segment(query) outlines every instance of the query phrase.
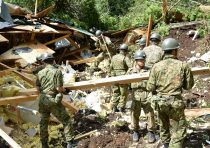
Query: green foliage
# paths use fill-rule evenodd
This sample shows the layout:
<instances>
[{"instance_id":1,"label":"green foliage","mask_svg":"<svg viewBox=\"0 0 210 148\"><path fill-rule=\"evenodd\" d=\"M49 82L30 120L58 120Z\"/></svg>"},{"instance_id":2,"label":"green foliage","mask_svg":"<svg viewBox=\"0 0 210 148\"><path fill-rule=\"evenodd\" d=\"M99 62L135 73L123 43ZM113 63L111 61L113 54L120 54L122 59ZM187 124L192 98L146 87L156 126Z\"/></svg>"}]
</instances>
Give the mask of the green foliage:
<instances>
[{"instance_id":1,"label":"green foliage","mask_svg":"<svg viewBox=\"0 0 210 148\"><path fill-rule=\"evenodd\" d=\"M76 25L88 29L94 27L105 30L110 30L123 29L136 26L147 25L150 15L153 17L154 22L158 20L162 15L162 0L39 0L38 11L42 10L55 3L56 8L51 15L51 17L62 19L68 21L74 21ZM193 0L195 1L187 0L181 0L168 14L169 21L176 22L177 20L177 11L182 20L182 13L184 21L191 21L203 19L210 19L210 16L200 11L198 7L200 3L205 4L209 4L209 0ZM5 0L5 1L19 5L23 7L28 7L32 11L34 11L35 0ZM167 25L162 23L157 26L158 30L161 34L166 35L168 30ZM168 9L175 4L178 0L168 0Z\"/></svg>"},{"instance_id":2,"label":"green foliage","mask_svg":"<svg viewBox=\"0 0 210 148\"><path fill-rule=\"evenodd\" d=\"M170 29L168 25L164 23L159 23L157 26L157 30L160 34L161 36L165 36L169 35L169 30L170 32L169 28Z\"/></svg>"}]
</instances>

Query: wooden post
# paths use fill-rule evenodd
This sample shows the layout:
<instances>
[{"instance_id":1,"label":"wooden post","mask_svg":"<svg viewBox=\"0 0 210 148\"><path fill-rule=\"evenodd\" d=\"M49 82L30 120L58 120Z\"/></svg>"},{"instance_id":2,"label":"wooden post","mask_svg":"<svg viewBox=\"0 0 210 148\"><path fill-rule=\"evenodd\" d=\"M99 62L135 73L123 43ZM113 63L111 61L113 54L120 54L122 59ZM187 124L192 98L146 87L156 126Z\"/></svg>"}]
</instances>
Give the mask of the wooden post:
<instances>
[{"instance_id":1,"label":"wooden post","mask_svg":"<svg viewBox=\"0 0 210 148\"><path fill-rule=\"evenodd\" d=\"M167 8L167 0L163 0L162 9L162 13L163 21L166 22Z\"/></svg>"},{"instance_id":2,"label":"wooden post","mask_svg":"<svg viewBox=\"0 0 210 148\"><path fill-rule=\"evenodd\" d=\"M150 16L148 26L147 33L146 46L149 46L150 41L150 37L152 26L152 16Z\"/></svg>"},{"instance_id":3,"label":"wooden post","mask_svg":"<svg viewBox=\"0 0 210 148\"><path fill-rule=\"evenodd\" d=\"M36 0L35 3L35 12L34 14L36 17L37 13L38 1L39 0Z\"/></svg>"}]
</instances>

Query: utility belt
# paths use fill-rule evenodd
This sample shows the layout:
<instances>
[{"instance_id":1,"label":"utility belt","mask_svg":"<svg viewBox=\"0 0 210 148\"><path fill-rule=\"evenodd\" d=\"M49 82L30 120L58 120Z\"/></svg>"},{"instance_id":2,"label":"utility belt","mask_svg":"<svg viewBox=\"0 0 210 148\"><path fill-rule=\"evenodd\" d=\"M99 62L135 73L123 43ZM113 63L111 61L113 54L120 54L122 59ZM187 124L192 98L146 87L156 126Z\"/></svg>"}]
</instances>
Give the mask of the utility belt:
<instances>
[{"instance_id":1,"label":"utility belt","mask_svg":"<svg viewBox=\"0 0 210 148\"><path fill-rule=\"evenodd\" d=\"M152 107L156 110L158 110L158 107L163 105L167 106L172 104L173 102L178 100L182 100L182 96L180 95L175 95L171 96L167 95L161 95L157 94L159 95L154 95L151 97L151 101Z\"/></svg>"}]
</instances>

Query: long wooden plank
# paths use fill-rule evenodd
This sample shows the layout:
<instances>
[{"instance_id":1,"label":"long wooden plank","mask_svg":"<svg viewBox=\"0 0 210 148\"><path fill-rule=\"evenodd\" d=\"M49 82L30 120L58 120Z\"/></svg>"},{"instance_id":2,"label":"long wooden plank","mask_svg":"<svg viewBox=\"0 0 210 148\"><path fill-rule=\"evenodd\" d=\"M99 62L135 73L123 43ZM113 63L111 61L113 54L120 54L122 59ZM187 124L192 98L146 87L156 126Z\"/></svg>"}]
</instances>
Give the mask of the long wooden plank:
<instances>
[{"instance_id":1,"label":"long wooden plank","mask_svg":"<svg viewBox=\"0 0 210 148\"><path fill-rule=\"evenodd\" d=\"M149 20L147 33L146 42L146 46L149 46L150 40L150 36L152 28L152 16L150 16Z\"/></svg>"},{"instance_id":2,"label":"long wooden plank","mask_svg":"<svg viewBox=\"0 0 210 148\"><path fill-rule=\"evenodd\" d=\"M21 146L16 143L8 134L7 136L7 132L6 134L0 127L0 136L13 148L21 148Z\"/></svg>"},{"instance_id":3,"label":"long wooden plank","mask_svg":"<svg viewBox=\"0 0 210 148\"><path fill-rule=\"evenodd\" d=\"M81 47L74 41L69 37L67 39L74 47L79 48Z\"/></svg>"},{"instance_id":4,"label":"long wooden plank","mask_svg":"<svg viewBox=\"0 0 210 148\"><path fill-rule=\"evenodd\" d=\"M148 79L149 75L149 72L145 73L139 74L126 75L114 77L105 78L94 80L85 81L73 83L68 85L65 85L65 87L73 90L80 89L88 89L100 87L105 86L110 86L114 84L123 84L135 82ZM203 75L210 74L210 70L209 67L204 67L198 68L200 67L196 67L192 68L193 75Z\"/></svg>"},{"instance_id":5,"label":"long wooden plank","mask_svg":"<svg viewBox=\"0 0 210 148\"><path fill-rule=\"evenodd\" d=\"M30 101L34 101L37 97L37 95L25 95L23 96L18 96L10 97L6 97L0 98L0 105L14 104L18 104L24 102Z\"/></svg>"},{"instance_id":6,"label":"long wooden plank","mask_svg":"<svg viewBox=\"0 0 210 148\"><path fill-rule=\"evenodd\" d=\"M48 45L61 40L65 38L69 37L70 34L68 34L63 36L58 38L57 38L46 43L43 45Z\"/></svg>"},{"instance_id":7,"label":"long wooden plank","mask_svg":"<svg viewBox=\"0 0 210 148\"><path fill-rule=\"evenodd\" d=\"M198 117L202 115L209 114L210 114L210 108L199 108L197 109L185 109L185 115L188 117Z\"/></svg>"},{"instance_id":8,"label":"long wooden plank","mask_svg":"<svg viewBox=\"0 0 210 148\"><path fill-rule=\"evenodd\" d=\"M24 80L33 86L35 86L35 81L29 78L16 70L15 70L12 68L0 62L0 65L8 69L12 69L12 73L13 72L23 79Z\"/></svg>"}]
</instances>

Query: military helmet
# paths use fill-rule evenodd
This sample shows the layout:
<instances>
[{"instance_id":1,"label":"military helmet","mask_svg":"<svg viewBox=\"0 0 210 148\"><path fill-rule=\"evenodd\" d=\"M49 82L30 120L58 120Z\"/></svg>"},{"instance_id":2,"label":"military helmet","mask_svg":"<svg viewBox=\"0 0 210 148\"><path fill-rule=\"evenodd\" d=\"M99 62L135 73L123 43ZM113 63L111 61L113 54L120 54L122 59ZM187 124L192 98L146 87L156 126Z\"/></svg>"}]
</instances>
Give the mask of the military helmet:
<instances>
[{"instance_id":1,"label":"military helmet","mask_svg":"<svg viewBox=\"0 0 210 148\"><path fill-rule=\"evenodd\" d=\"M153 41L161 41L161 37L160 34L156 33L154 33L150 36L150 40Z\"/></svg>"},{"instance_id":2,"label":"military helmet","mask_svg":"<svg viewBox=\"0 0 210 148\"><path fill-rule=\"evenodd\" d=\"M173 38L168 38L164 40L162 44L162 47L163 51L167 51L177 49L180 47L179 43L177 42L178 41Z\"/></svg>"},{"instance_id":3,"label":"military helmet","mask_svg":"<svg viewBox=\"0 0 210 148\"><path fill-rule=\"evenodd\" d=\"M146 45L146 38L144 37L143 36L140 40L139 39L137 44L141 45L142 46Z\"/></svg>"},{"instance_id":4,"label":"military helmet","mask_svg":"<svg viewBox=\"0 0 210 148\"><path fill-rule=\"evenodd\" d=\"M146 55L144 51L143 50L140 50L136 51L134 55L134 59L137 60L145 59L146 57Z\"/></svg>"},{"instance_id":5,"label":"military helmet","mask_svg":"<svg viewBox=\"0 0 210 148\"><path fill-rule=\"evenodd\" d=\"M102 31L101 30L97 30L95 34L97 37L101 35L102 33Z\"/></svg>"},{"instance_id":6,"label":"military helmet","mask_svg":"<svg viewBox=\"0 0 210 148\"><path fill-rule=\"evenodd\" d=\"M43 61L42 58L43 58L43 54L41 54L36 57L36 61Z\"/></svg>"},{"instance_id":7,"label":"military helmet","mask_svg":"<svg viewBox=\"0 0 210 148\"><path fill-rule=\"evenodd\" d=\"M44 53L42 57L42 61L49 60L50 59L54 59L54 56L52 54L48 53Z\"/></svg>"},{"instance_id":8,"label":"military helmet","mask_svg":"<svg viewBox=\"0 0 210 148\"><path fill-rule=\"evenodd\" d=\"M122 44L121 44L119 49L123 51L128 51L128 45L124 43Z\"/></svg>"}]
</instances>

